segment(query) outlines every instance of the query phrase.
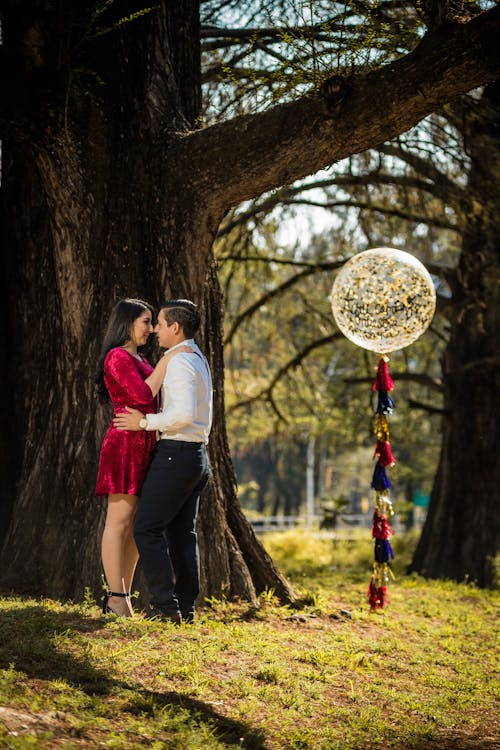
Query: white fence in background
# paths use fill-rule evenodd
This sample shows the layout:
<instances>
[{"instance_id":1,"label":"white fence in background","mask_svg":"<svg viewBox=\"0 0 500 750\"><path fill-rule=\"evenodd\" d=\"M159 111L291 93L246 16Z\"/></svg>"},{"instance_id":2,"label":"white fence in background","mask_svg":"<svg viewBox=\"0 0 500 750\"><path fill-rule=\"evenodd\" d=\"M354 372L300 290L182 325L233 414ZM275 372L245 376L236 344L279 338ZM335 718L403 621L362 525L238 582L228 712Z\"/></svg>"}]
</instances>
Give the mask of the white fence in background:
<instances>
[{"instance_id":1,"label":"white fence in background","mask_svg":"<svg viewBox=\"0 0 500 750\"><path fill-rule=\"evenodd\" d=\"M263 516L249 519L256 533L262 533L270 531L284 531L295 528L308 528L309 526L304 517L298 516ZM332 531L347 531L355 527L361 527L370 528L372 523L372 518L371 514L342 514L339 519L334 529L324 529ZM323 518L322 516L313 516L310 527L316 529L320 529L320 525ZM392 518L391 523L393 527L397 525Z\"/></svg>"}]
</instances>

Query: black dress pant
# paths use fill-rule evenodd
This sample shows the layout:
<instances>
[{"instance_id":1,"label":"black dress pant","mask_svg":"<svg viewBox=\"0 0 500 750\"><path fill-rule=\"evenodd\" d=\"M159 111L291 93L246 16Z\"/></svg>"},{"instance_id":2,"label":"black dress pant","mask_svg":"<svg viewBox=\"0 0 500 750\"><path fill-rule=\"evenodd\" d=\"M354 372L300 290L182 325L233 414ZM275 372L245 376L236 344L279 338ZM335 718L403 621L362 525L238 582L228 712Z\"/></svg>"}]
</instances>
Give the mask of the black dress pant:
<instances>
[{"instance_id":1,"label":"black dress pant","mask_svg":"<svg viewBox=\"0 0 500 750\"><path fill-rule=\"evenodd\" d=\"M150 595L150 602L153 607L168 616L174 616L179 612L184 620L192 619L195 601L199 592L199 557L196 530L196 521L200 495L210 476L210 471L205 444L160 439L142 489L135 522L134 533Z\"/></svg>"}]
</instances>

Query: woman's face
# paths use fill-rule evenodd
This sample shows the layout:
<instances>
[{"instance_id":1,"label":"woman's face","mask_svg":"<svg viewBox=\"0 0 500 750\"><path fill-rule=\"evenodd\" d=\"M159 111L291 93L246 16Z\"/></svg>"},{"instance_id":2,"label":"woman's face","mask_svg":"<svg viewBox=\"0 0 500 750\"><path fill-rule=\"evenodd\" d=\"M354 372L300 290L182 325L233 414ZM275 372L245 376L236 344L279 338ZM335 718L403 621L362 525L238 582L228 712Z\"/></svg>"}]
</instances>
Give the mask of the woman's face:
<instances>
[{"instance_id":1,"label":"woman's face","mask_svg":"<svg viewBox=\"0 0 500 750\"><path fill-rule=\"evenodd\" d=\"M146 343L149 336L153 331L152 320L151 314L149 310L145 310L135 320L132 325L130 339L137 346L142 346Z\"/></svg>"}]
</instances>

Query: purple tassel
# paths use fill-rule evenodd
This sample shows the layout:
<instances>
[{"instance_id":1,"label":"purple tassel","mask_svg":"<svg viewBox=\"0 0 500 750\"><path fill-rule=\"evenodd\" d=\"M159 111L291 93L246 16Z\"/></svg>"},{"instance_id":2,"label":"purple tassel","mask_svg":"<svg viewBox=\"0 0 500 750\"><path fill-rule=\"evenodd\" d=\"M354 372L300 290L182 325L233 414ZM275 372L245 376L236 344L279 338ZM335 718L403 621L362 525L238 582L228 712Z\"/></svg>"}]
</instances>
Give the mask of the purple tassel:
<instances>
[{"instance_id":1,"label":"purple tassel","mask_svg":"<svg viewBox=\"0 0 500 750\"><path fill-rule=\"evenodd\" d=\"M385 467L380 466L378 462L375 465L371 486L374 490L380 492L387 489L391 486L386 472Z\"/></svg>"},{"instance_id":2,"label":"purple tassel","mask_svg":"<svg viewBox=\"0 0 500 750\"><path fill-rule=\"evenodd\" d=\"M378 414L390 414L395 407L394 403L387 392L383 391L378 391L378 402L376 412Z\"/></svg>"}]
</instances>

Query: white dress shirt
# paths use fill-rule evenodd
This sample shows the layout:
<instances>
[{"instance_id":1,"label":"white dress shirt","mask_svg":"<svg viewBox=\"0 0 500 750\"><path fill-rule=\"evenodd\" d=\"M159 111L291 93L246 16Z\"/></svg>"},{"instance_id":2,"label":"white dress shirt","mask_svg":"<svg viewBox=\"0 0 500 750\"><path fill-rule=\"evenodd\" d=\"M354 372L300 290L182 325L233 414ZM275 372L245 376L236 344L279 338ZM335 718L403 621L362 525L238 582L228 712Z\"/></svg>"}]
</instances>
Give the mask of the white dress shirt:
<instances>
[{"instance_id":1,"label":"white dress shirt","mask_svg":"<svg viewBox=\"0 0 500 750\"><path fill-rule=\"evenodd\" d=\"M147 430L159 430L161 438L188 442L207 443L212 422L212 381L208 362L191 338L180 343L168 350L167 354L183 346L190 346L195 353L180 352L169 361L161 390L162 398L162 407L159 413L146 415L147 423Z\"/></svg>"}]
</instances>

